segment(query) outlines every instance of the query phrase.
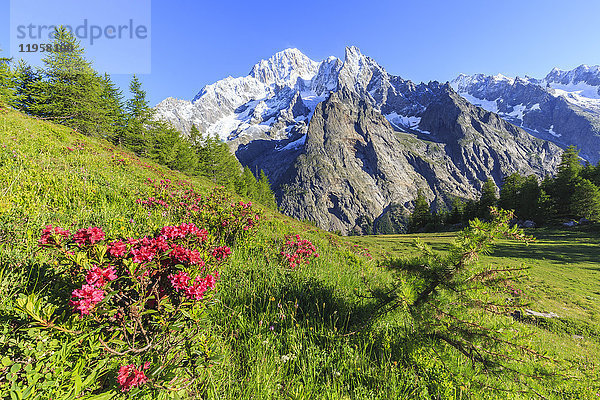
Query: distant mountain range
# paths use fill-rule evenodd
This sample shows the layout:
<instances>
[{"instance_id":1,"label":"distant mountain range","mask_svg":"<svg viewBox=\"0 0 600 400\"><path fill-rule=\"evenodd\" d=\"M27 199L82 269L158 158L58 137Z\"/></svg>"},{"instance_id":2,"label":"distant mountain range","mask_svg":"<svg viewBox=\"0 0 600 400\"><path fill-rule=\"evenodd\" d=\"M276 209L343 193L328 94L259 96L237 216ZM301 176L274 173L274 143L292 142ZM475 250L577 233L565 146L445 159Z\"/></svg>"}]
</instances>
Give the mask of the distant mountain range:
<instances>
[{"instance_id":1,"label":"distant mountain range","mask_svg":"<svg viewBox=\"0 0 600 400\"><path fill-rule=\"evenodd\" d=\"M543 79L525 78L511 78L500 75L488 76L479 74L470 76L462 75L450 82L454 89L473 104L499 115L506 120L524 129L533 135L553 142L562 146L575 145L581 150L581 156L594 164L600 161L600 66L590 66L582 65L570 71L562 71L555 68Z\"/></svg>"},{"instance_id":2,"label":"distant mountain range","mask_svg":"<svg viewBox=\"0 0 600 400\"><path fill-rule=\"evenodd\" d=\"M168 121L185 134L194 123L202 132L217 135L228 142L241 163L255 171L262 168L268 175L282 210L292 216L313 221L325 229L360 233L366 221L374 224L388 213L408 214L419 190L437 207L449 203L453 197L476 198L484 180L491 176L499 186L504 176L513 172L542 176L555 173L560 160L561 146L574 144L582 149L582 155L594 163L600 158L599 120L600 116L600 67L580 67L572 71L553 70L544 80L463 74L448 84L434 82L417 84L393 75L354 47L347 47L344 61L332 57L316 63L296 49L287 49L254 65L248 76L236 78L229 77L203 88L192 101L167 98L156 107L158 117Z\"/></svg>"}]
</instances>

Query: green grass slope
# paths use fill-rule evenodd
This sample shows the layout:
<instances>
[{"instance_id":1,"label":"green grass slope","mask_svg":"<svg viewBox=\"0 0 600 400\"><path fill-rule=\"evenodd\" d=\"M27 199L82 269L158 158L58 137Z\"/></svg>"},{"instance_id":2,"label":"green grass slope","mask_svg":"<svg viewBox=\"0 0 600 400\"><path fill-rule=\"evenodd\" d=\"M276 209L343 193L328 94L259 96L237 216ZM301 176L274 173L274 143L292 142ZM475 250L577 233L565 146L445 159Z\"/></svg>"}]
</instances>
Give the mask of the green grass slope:
<instances>
[{"instance_id":1,"label":"green grass slope","mask_svg":"<svg viewBox=\"0 0 600 400\"><path fill-rule=\"evenodd\" d=\"M450 348L429 346L413 341L401 313L377 321L371 320L375 304L367 289L391 283L394 274L377 264L386 252L408 255L410 235L344 239L266 209L265 220L249 240L238 242L224 267L216 293L203 318L206 342L212 356L210 364L200 372L200 386L176 393L161 392L159 398L234 399L378 399L557 398L596 398L598 393L597 372L600 348L595 322L598 306L597 237L578 237L561 242L550 237L533 244L534 254L504 242L487 261L532 265L531 280L524 283L538 311L555 311L564 318L559 321L523 323L501 315L502 324L523 333L525 343L558 360L553 368L557 375L542 380L524 375L521 383L497 375L482 376L476 385L472 376L480 370ZM149 392L121 393L115 381L116 367L103 361L103 354L91 355L68 335L39 329L15 307L19 295L34 293L48 304L56 288L45 272L52 259L37 245L41 229L49 223L73 230L98 225L111 237L144 236L178 222L169 211L150 211L135 201L153 195L147 180L162 179L187 182L200 192L208 194L213 184L201 178L191 178L141 159L100 139L84 137L73 130L5 109L0 112L0 394L3 398L60 399L158 398ZM312 241L321 256L305 266L290 270L278 257L285 236L297 234ZM450 237L430 235L424 238L442 250ZM107 365L95 379L86 379L97 366ZM524 365L524 371L536 373Z\"/></svg>"}]
</instances>

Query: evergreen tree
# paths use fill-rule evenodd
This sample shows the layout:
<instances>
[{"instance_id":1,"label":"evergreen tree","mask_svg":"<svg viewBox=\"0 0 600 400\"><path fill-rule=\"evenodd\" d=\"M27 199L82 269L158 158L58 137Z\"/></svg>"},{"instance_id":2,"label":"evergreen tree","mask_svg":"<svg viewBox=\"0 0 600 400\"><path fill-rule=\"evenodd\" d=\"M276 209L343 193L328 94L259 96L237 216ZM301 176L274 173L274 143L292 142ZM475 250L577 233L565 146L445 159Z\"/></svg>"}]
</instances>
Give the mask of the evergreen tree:
<instances>
[{"instance_id":1,"label":"evergreen tree","mask_svg":"<svg viewBox=\"0 0 600 400\"><path fill-rule=\"evenodd\" d=\"M126 119L123 102L123 96L121 91L113 82L108 74L105 74L101 80L102 85L101 98L101 102L104 116L101 120L101 125L99 129L104 133L105 137L116 143L118 143L126 126Z\"/></svg>"},{"instance_id":2,"label":"evergreen tree","mask_svg":"<svg viewBox=\"0 0 600 400\"><path fill-rule=\"evenodd\" d=\"M245 166L241 174L236 183L236 192L242 196L248 198L256 198L258 193L257 182L254 176L248 166Z\"/></svg>"},{"instance_id":3,"label":"evergreen tree","mask_svg":"<svg viewBox=\"0 0 600 400\"><path fill-rule=\"evenodd\" d=\"M12 104L14 99L14 93L12 73L10 67L11 59L0 57L0 101L8 104Z\"/></svg>"},{"instance_id":4,"label":"evergreen tree","mask_svg":"<svg viewBox=\"0 0 600 400\"><path fill-rule=\"evenodd\" d=\"M553 200L556 213L559 218L569 217L573 216L570 213L571 209L570 205L571 201L571 197L574 191L578 176L582 169L579 157L579 152L575 146L570 146L562 153L561 162L558 169L558 173L549 188L548 192Z\"/></svg>"},{"instance_id":5,"label":"evergreen tree","mask_svg":"<svg viewBox=\"0 0 600 400\"><path fill-rule=\"evenodd\" d=\"M136 123L142 126L150 122L154 115L154 111L150 106L147 97L146 91L142 89L142 85L138 77L134 74L130 83L129 88L132 97L126 102L126 111L132 123Z\"/></svg>"},{"instance_id":6,"label":"evergreen tree","mask_svg":"<svg viewBox=\"0 0 600 400\"><path fill-rule=\"evenodd\" d=\"M578 175L582 168L580 161L579 154L579 150L574 146L569 146L563 153L561 157L561 162L558 169L557 180L564 182L573 182Z\"/></svg>"},{"instance_id":7,"label":"evergreen tree","mask_svg":"<svg viewBox=\"0 0 600 400\"><path fill-rule=\"evenodd\" d=\"M20 110L28 114L33 114L34 112L33 108L36 102L41 96L41 83L43 71L39 69L35 69L22 60L20 60L16 65L13 76L15 88L15 107Z\"/></svg>"},{"instance_id":8,"label":"evergreen tree","mask_svg":"<svg viewBox=\"0 0 600 400\"><path fill-rule=\"evenodd\" d=\"M410 217L409 222L409 227L410 231L414 232L426 227L430 223L432 222L432 215L431 210L429 204L423 194L419 190L417 197L415 201L415 207Z\"/></svg>"},{"instance_id":9,"label":"evergreen tree","mask_svg":"<svg viewBox=\"0 0 600 400\"><path fill-rule=\"evenodd\" d=\"M198 151L201 165L200 170L201 174L207 177L216 183L234 189L240 175L241 166L236 158L231 152L228 145L222 141L215 135L207 135L203 140L203 144ZM256 179L253 178L254 183L252 187L253 194L256 192Z\"/></svg>"},{"instance_id":10,"label":"evergreen tree","mask_svg":"<svg viewBox=\"0 0 600 400\"><path fill-rule=\"evenodd\" d=\"M490 212L489 214L490 207L495 206L498 200L496 193L496 186L494 181L489 177L483 185L481 195L478 204L478 215L488 221L491 217Z\"/></svg>"},{"instance_id":11,"label":"evergreen tree","mask_svg":"<svg viewBox=\"0 0 600 400\"><path fill-rule=\"evenodd\" d=\"M64 26L55 27L52 50L48 52L43 60L45 67L45 78L35 84L39 87L34 90L38 95L30 109L32 113L78 129L81 133L92 135L101 133L101 128L105 123L101 97L102 89L102 81L92 68L90 63L83 57L84 51L79 42ZM65 47L69 47L70 51L55 51Z\"/></svg>"},{"instance_id":12,"label":"evergreen tree","mask_svg":"<svg viewBox=\"0 0 600 400\"><path fill-rule=\"evenodd\" d=\"M583 217L593 221L600 221L600 189L587 179L579 179L575 185L571 203L571 214L576 217Z\"/></svg>"},{"instance_id":13,"label":"evergreen tree","mask_svg":"<svg viewBox=\"0 0 600 400\"><path fill-rule=\"evenodd\" d=\"M203 142L203 138L197 127L193 124L190 130L189 139L190 142L192 146L196 146L200 147Z\"/></svg>"},{"instance_id":14,"label":"evergreen tree","mask_svg":"<svg viewBox=\"0 0 600 400\"><path fill-rule=\"evenodd\" d=\"M261 168L259 178L257 184L258 200L264 205L272 208L276 208L276 203L274 195L271 189L270 183L267 176Z\"/></svg>"},{"instance_id":15,"label":"evergreen tree","mask_svg":"<svg viewBox=\"0 0 600 400\"><path fill-rule=\"evenodd\" d=\"M516 210L520 209L521 204L520 203L521 191L524 179L519 173L515 173L504 177L500 193L498 204L500 208L507 210Z\"/></svg>"},{"instance_id":16,"label":"evergreen tree","mask_svg":"<svg viewBox=\"0 0 600 400\"><path fill-rule=\"evenodd\" d=\"M146 134L146 130L152 123L153 111L149 104L145 90L142 89L142 85L137 76L133 75L129 88L131 95L130 99L127 100L125 108L126 114L126 127L122 134L116 138L121 143L123 143L139 155L147 155L149 149L151 138ZM161 126L154 126L153 129L160 131Z\"/></svg>"},{"instance_id":17,"label":"evergreen tree","mask_svg":"<svg viewBox=\"0 0 600 400\"><path fill-rule=\"evenodd\" d=\"M455 197L452 202L451 210L448 219L448 224L455 224L460 223L463 219L465 204L463 200L457 197Z\"/></svg>"},{"instance_id":18,"label":"evergreen tree","mask_svg":"<svg viewBox=\"0 0 600 400\"><path fill-rule=\"evenodd\" d=\"M475 218L479 217L479 203L475 201L471 200L468 200L464 205L463 218L463 222L467 222Z\"/></svg>"},{"instance_id":19,"label":"evergreen tree","mask_svg":"<svg viewBox=\"0 0 600 400\"><path fill-rule=\"evenodd\" d=\"M538 180L535 175L527 176L522 183L520 190L520 195L518 201L518 210L517 215L524 219L531 219L537 222L540 211L540 203L539 205L541 190Z\"/></svg>"}]
</instances>

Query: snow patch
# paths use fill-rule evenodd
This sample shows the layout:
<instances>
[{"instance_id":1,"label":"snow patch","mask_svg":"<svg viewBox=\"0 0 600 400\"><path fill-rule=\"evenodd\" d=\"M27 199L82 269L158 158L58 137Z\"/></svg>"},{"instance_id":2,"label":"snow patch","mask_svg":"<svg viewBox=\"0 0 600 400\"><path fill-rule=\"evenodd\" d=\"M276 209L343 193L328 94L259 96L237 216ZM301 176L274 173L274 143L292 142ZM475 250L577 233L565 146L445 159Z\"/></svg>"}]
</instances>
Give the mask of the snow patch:
<instances>
[{"instance_id":1,"label":"snow patch","mask_svg":"<svg viewBox=\"0 0 600 400\"><path fill-rule=\"evenodd\" d=\"M292 142L281 148L277 149L279 151L291 150L295 150L303 146L304 146L306 139L306 134L300 138Z\"/></svg>"},{"instance_id":2,"label":"snow patch","mask_svg":"<svg viewBox=\"0 0 600 400\"><path fill-rule=\"evenodd\" d=\"M459 94L473 105L478 106L486 110L494 113L498 113L498 106L497 102L499 98L493 101L482 99L477 98L465 92L460 92Z\"/></svg>"},{"instance_id":3,"label":"snow patch","mask_svg":"<svg viewBox=\"0 0 600 400\"><path fill-rule=\"evenodd\" d=\"M511 113L506 113L505 115L522 121L523 119L524 113L526 109L526 106L521 103L521 104L513 106L513 111L509 112Z\"/></svg>"},{"instance_id":4,"label":"snow patch","mask_svg":"<svg viewBox=\"0 0 600 400\"><path fill-rule=\"evenodd\" d=\"M385 114L385 118L392 124L399 128L416 129L421 121L421 117L411 116L404 116L400 115L395 112L393 112L386 115Z\"/></svg>"},{"instance_id":5,"label":"snow patch","mask_svg":"<svg viewBox=\"0 0 600 400\"><path fill-rule=\"evenodd\" d=\"M548 131L548 133L552 134L553 136L558 137L562 136L562 135L555 132L554 129L554 125L551 125Z\"/></svg>"},{"instance_id":6,"label":"snow patch","mask_svg":"<svg viewBox=\"0 0 600 400\"><path fill-rule=\"evenodd\" d=\"M556 90L560 92L565 92L574 94L591 99L600 99L600 95L598 92L599 88L596 86L592 86L584 82L573 83L565 84L550 82L549 84L551 88Z\"/></svg>"}]
</instances>

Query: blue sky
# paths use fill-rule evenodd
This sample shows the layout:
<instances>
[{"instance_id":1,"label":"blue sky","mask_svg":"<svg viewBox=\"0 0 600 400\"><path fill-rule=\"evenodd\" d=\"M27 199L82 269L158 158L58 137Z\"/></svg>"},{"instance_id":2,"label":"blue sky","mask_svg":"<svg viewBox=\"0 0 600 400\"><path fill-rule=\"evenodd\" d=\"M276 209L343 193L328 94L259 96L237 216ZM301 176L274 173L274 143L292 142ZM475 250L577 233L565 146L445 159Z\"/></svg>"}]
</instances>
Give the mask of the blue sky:
<instances>
[{"instance_id":1,"label":"blue sky","mask_svg":"<svg viewBox=\"0 0 600 400\"><path fill-rule=\"evenodd\" d=\"M572 0L568 1L481 1L326 1L237 1L151 0L151 73L140 75L152 105L169 96L190 99L205 85L225 77L246 75L255 62L287 47L296 47L314 60L320 60L331 55L343 58L345 45L356 45L365 54L373 58L391 73L417 82L433 80L446 81L461 73L483 73L543 77L554 66L568 70L581 64L600 65L600 2ZM0 49L9 49L10 0L0 0ZM117 83L126 90L130 75L113 75ZM106 15L119 14L119 2L105 6ZM96 57L112 57L111 51L107 50Z\"/></svg>"}]
</instances>

